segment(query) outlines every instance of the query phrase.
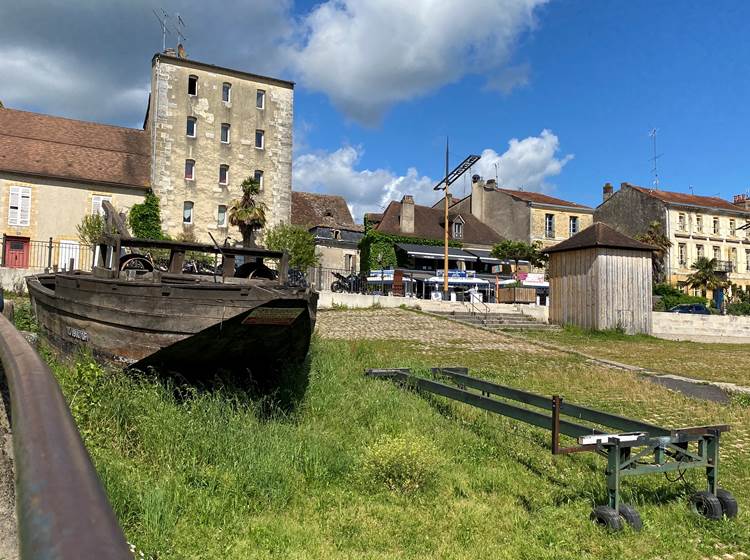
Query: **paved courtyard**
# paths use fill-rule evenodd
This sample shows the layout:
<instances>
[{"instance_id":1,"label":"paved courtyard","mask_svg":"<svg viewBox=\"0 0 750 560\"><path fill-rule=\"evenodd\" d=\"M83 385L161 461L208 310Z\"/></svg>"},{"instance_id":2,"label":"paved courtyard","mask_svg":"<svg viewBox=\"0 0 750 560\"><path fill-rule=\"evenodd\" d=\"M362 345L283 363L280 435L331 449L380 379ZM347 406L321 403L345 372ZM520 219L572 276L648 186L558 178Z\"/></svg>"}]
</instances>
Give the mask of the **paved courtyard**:
<instances>
[{"instance_id":1,"label":"paved courtyard","mask_svg":"<svg viewBox=\"0 0 750 560\"><path fill-rule=\"evenodd\" d=\"M400 309L357 309L344 311L328 311L322 310L318 312L316 330L322 338L353 340L405 340L418 342L427 348L439 346L443 348L449 347L458 350L510 350L533 353L555 355L556 352L499 333L491 332L433 316Z\"/></svg>"}]
</instances>

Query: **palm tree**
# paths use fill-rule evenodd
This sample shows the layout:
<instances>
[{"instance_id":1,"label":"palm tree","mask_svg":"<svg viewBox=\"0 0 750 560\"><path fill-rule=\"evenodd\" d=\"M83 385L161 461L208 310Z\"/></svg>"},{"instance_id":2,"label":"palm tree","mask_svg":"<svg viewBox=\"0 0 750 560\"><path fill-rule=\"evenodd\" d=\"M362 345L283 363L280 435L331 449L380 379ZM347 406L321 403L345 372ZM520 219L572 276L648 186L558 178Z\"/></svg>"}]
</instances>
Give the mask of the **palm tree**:
<instances>
[{"instance_id":1,"label":"palm tree","mask_svg":"<svg viewBox=\"0 0 750 560\"><path fill-rule=\"evenodd\" d=\"M665 257L672 244L668 237L663 233L661 221L652 221L645 232L636 236L636 239L657 248L653 252L652 265L653 283L657 284L665 281Z\"/></svg>"},{"instance_id":2,"label":"palm tree","mask_svg":"<svg viewBox=\"0 0 750 560\"><path fill-rule=\"evenodd\" d=\"M686 285L690 288L700 290L703 292L710 290L712 291L726 287L726 281L719 277L716 273L717 260L713 258L709 259L705 257L699 257L690 267L695 271L686 279Z\"/></svg>"},{"instance_id":3,"label":"palm tree","mask_svg":"<svg viewBox=\"0 0 750 560\"><path fill-rule=\"evenodd\" d=\"M266 211L268 206L263 202L256 199L260 193L260 183L250 176L241 183L242 193L242 197L233 201L229 210L228 217L230 224L239 228L243 239L243 245L252 247L255 246L255 233L266 225Z\"/></svg>"}]
</instances>

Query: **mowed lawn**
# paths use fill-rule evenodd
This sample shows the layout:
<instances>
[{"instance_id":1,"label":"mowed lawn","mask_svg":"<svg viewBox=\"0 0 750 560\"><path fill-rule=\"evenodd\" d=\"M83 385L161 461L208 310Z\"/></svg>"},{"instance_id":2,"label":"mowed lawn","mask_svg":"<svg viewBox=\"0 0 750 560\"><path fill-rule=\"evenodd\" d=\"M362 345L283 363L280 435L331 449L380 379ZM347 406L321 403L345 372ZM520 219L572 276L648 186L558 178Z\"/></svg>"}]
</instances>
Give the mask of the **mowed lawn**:
<instances>
[{"instance_id":1,"label":"mowed lawn","mask_svg":"<svg viewBox=\"0 0 750 560\"><path fill-rule=\"evenodd\" d=\"M609 331L589 331L569 327L558 331L517 333L531 340L546 342L575 350L598 357L650 369L655 371L676 374L704 380L729 382L750 387L750 344L722 344L673 341L642 335L631 336Z\"/></svg>"},{"instance_id":2,"label":"mowed lawn","mask_svg":"<svg viewBox=\"0 0 750 560\"><path fill-rule=\"evenodd\" d=\"M400 310L322 311L309 360L309 385L304 398L292 412L271 411L237 390L175 389L153 377L136 377L100 368L84 358L75 365L52 362L128 539L147 557L162 559L203 558L254 558L585 559L589 558L662 559L742 558L750 552L750 409L738 403L726 406L689 399L628 373L593 366L582 358L546 350L503 336ZM605 500L604 460L592 454L552 457L547 431L439 398L407 391L390 382L363 377L365 368L411 367L426 375L428 366L465 365L481 377L670 426L729 422L733 427L722 441L720 482L738 498L741 514L735 521L708 522L689 513L686 499L692 487L703 488L704 478L698 471L687 472L686 482L670 483L662 475L625 480L624 498L638 508L644 521L643 531L609 534L587 521L591 507Z\"/></svg>"}]
</instances>

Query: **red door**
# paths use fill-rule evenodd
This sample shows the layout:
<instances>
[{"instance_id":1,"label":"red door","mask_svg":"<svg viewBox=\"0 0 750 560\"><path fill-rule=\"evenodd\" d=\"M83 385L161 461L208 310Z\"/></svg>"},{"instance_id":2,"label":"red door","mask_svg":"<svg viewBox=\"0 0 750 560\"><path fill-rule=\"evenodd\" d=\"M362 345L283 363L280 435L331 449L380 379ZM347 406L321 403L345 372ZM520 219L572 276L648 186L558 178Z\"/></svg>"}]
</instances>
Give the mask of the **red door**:
<instances>
[{"instance_id":1,"label":"red door","mask_svg":"<svg viewBox=\"0 0 750 560\"><path fill-rule=\"evenodd\" d=\"M15 268L28 268L29 250L29 238L17 237L6 237L4 261L6 267Z\"/></svg>"}]
</instances>

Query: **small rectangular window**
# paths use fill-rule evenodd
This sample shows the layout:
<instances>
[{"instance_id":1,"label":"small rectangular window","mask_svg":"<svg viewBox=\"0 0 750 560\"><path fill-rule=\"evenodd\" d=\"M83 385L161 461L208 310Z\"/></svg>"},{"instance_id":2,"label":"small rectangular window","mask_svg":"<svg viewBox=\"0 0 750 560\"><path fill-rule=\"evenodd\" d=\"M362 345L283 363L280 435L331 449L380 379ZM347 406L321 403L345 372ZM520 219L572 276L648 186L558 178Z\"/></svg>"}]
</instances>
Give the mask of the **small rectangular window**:
<instances>
[{"instance_id":1,"label":"small rectangular window","mask_svg":"<svg viewBox=\"0 0 750 560\"><path fill-rule=\"evenodd\" d=\"M265 107L265 91L263 90L257 90L256 97L256 107L259 109L264 109Z\"/></svg>"},{"instance_id":2,"label":"small rectangular window","mask_svg":"<svg viewBox=\"0 0 750 560\"><path fill-rule=\"evenodd\" d=\"M746 265L746 272L750 272L750 249L745 249Z\"/></svg>"},{"instance_id":3,"label":"small rectangular window","mask_svg":"<svg viewBox=\"0 0 750 560\"><path fill-rule=\"evenodd\" d=\"M97 215L104 216L104 211L102 205L104 201L112 202L112 196L92 195L92 214Z\"/></svg>"},{"instance_id":4,"label":"small rectangular window","mask_svg":"<svg viewBox=\"0 0 750 560\"><path fill-rule=\"evenodd\" d=\"M696 257L699 258L703 258L705 255L704 250L704 246L702 245L697 245L696 250Z\"/></svg>"},{"instance_id":5,"label":"small rectangular window","mask_svg":"<svg viewBox=\"0 0 750 560\"><path fill-rule=\"evenodd\" d=\"M189 137L196 137L197 131L197 122L196 118L192 117L187 117L186 135Z\"/></svg>"},{"instance_id":6,"label":"small rectangular window","mask_svg":"<svg viewBox=\"0 0 750 560\"><path fill-rule=\"evenodd\" d=\"M264 174L262 170L255 170L254 175L254 179L258 184L259 186L259 190L263 191L264 181Z\"/></svg>"},{"instance_id":7,"label":"small rectangular window","mask_svg":"<svg viewBox=\"0 0 750 560\"><path fill-rule=\"evenodd\" d=\"M226 227L227 223L227 205L219 205L217 212L217 227Z\"/></svg>"},{"instance_id":8,"label":"small rectangular window","mask_svg":"<svg viewBox=\"0 0 750 560\"><path fill-rule=\"evenodd\" d=\"M262 130L256 130L255 139L255 147L259 149L264 149L264 131Z\"/></svg>"},{"instance_id":9,"label":"small rectangular window","mask_svg":"<svg viewBox=\"0 0 750 560\"><path fill-rule=\"evenodd\" d=\"M222 101L228 104L231 100L231 84L227 83L224 83L222 87Z\"/></svg>"},{"instance_id":10,"label":"small rectangular window","mask_svg":"<svg viewBox=\"0 0 750 560\"><path fill-rule=\"evenodd\" d=\"M458 239L462 238L463 226L464 225L460 222L454 222L453 225L453 237L454 239Z\"/></svg>"},{"instance_id":11,"label":"small rectangular window","mask_svg":"<svg viewBox=\"0 0 750 560\"><path fill-rule=\"evenodd\" d=\"M680 213L678 217L678 229L681 231L686 231L686 216L684 213Z\"/></svg>"},{"instance_id":12,"label":"small rectangular window","mask_svg":"<svg viewBox=\"0 0 750 560\"><path fill-rule=\"evenodd\" d=\"M571 216L570 219L569 230L570 236L574 235L578 232L579 226L579 220L577 216Z\"/></svg>"},{"instance_id":13,"label":"small rectangular window","mask_svg":"<svg viewBox=\"0 0 750 560\"><path fill-rule=\"evenodd\" d=\"M198 77L193 75L190 75L188 79L188 95L197 95L197 91Z\"/></svg>"},{"instance_id":14,"label":"small rectangular window","mask_svg":"<svg viewBox=\"0 0 750 560\"><path fill-rule=\"evenodd\" d=\"M188 159L185 163L185 173L184 178L187 180L194 180L195 176L195 161Z\"/></svg>"},{"instance_id":15,"label":"small rectangular window","mask_svg":"<svg viewBox=\"0 0 750 560\"><path fill-rule=\"evenodd\" d=\"M678 247L678 252L679 264L682 268L687 266L687 249L686 244L680 243Z\"/></svg>"},{"instance_id":16,"label":"small rectangular window","mask_svg":"<svg viewBox=\"0 0 750 560\"><path fill-rule=\"evenodd\" d=\"M221 126L221 134L220 138L222 143L230 143L230 125L226 123L222 123Z\"/></svg>"},{"instance_id":17,"label":"small rectangular window","mask_svg":"<svg viewBox=\"0 0 750 560\"><path fill-rule=\"evenodd\" d=\"M223 185L224 185L228 184L229 178L228 180L229 172L229 166L227 165L221 165L219 171L219 183Z\"/></svg>"},{"instance_id":18,"label":"small rectangular window","mask_svg":"<svg viewBox=\"0 0 750 560\"><path fill-rule=\"evenodd\" d=\"M554 238L555 234L554 219L554 214L545 214L545 237L550 238Z\"/></svg>"},{"instance_id":19,"label":"small rectangular window","mask_svg":"<svg viewBox=\"0 0 750 560\"><path fill-rule=\"evenodd\" d=\"M717 260L721 260L721 250L719 246L713 246L713 258Z\"/></svg>"},{"instance_id":20,"label":"small rectangular window","mask_svg":"<svg viewBox=\"0 0 750 560\"><path fill-rule=\"evenodd\" d=\"M10 188L8 220L8 225L25 227L30 225L31 188L25 187L21 187L15 186Z\"/></svg>"},{"instance_id":21,"label":"small rectangular window","mask_svg":"<svg viewBox=\"0 0 750 560\"><path fill-rule=\"evenodd\" d=\"M696 229L697 231L702 233L703 231L703 216L701 215L697 215L696 218Z\"/></svg>"},{"instance_id":22,"label":"small rectangular window","mask_svg":"<svg viewBox=\"0 0 750 560\"><path fill-rule=\"evenodd\" d=\"M183 224L192 224L194 202L189 201L185 201L183 208Z\"/></svg>"},{"instance_id":23,"label":"small rectangular window","mask_svg":"<svg viewBox=\"0 0 750 560\"><path fill-rule=\"evenodd\" d=\"M719 234L720 232L720 227L719 218L713 218L713 233L715 234Z\"/></svg>"},{"instance_id":24,"label":"small rectangular window","mask_svg":"<svg viewBox=\"0 0 750 560\"><path fill-rule=\"evenodd\" d=\"M730 236L735 236L736 234L736 222L734 219L730 219L729 224Z\"/></svg>"}]
</instances>

